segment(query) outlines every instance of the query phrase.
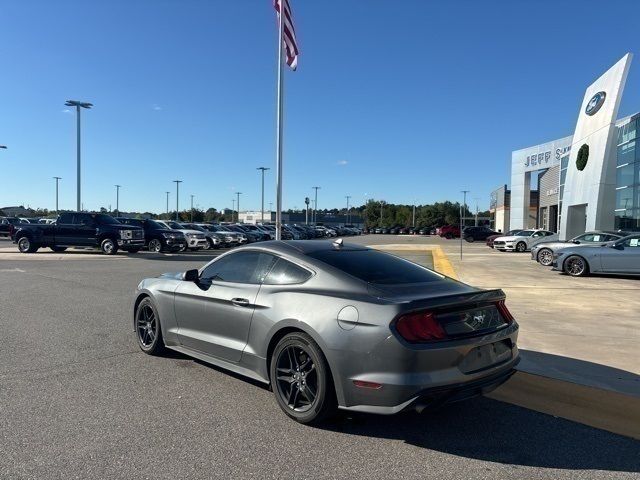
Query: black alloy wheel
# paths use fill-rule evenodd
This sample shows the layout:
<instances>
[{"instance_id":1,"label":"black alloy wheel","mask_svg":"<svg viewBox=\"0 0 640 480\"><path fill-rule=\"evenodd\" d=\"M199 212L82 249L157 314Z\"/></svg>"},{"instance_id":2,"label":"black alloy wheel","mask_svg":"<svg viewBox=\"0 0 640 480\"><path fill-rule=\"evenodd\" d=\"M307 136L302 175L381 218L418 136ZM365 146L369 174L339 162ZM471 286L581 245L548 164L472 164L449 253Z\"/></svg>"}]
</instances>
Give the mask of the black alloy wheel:
<instances>
[{"instance_id":1,"label":"black alloy wheel","mask_svg":"<svg viewBox=\"0 0 640 480\"><path fill-rule=\"evenodd\" d=\"M289 416L299 422L307 424L319 422L329 417L335 412L337 405L331 374L326 359L318 346L309 335L300 332L296 332L285 336L277 345L271 359L271 384L278 403L282 410Z\"/></svg>"},{"instance_id":2,"label":"black alloy wheel","mask_svg":"<svg viewBox=\"0 0 640 480\"><path fill-rule=\"evenodd\" d=\"M571 276L576 277L584 276L588 274L589 270L588 265L585 259L577 255L573 255L568 257L565 261L564 265L564 269L565 273Z\"/></svg>"},{"instance_id":3,"label":"black alloy wheel","mask_svg":"<svg viewBox=\"0 0 640 480\"><path fill-rule=\"evenodd\" d=\"M158 239L153 239L149 241L148 246L148 251L158 253L162 252L162 242Z\"/></svg>"},{"instance_id":4,"label":"black alloy wheel","mask_svg":"<svg viewBox=\"0 0 640 480\"><path fill-rule=\"evenodd\" d=\"M149 296L141 301L136 311L136 331L138 343L142 351L151 355L156 355L162 352L164 349L160 324L156 309Z\"/></svg>"}]
</instances>

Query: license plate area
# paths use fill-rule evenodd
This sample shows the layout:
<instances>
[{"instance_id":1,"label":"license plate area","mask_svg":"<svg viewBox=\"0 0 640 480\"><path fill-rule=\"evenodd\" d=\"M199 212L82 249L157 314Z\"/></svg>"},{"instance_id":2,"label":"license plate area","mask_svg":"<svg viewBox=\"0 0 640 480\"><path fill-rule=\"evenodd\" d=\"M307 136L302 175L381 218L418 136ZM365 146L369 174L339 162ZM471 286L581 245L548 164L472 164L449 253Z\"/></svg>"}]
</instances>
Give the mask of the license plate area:
<instances>
[{"instance_id":1,"label":"license plate area","mask_svg":"<svg viewBox=\"0 0 640 480\"><path fill-rule=\"evenodd\" d=\"M473 348L463 359L459 365L459 369L466 374L472 374L501 364L507 362L512 359L511 340L503 340L501 341Z\"/></svg>"}]
</instances>

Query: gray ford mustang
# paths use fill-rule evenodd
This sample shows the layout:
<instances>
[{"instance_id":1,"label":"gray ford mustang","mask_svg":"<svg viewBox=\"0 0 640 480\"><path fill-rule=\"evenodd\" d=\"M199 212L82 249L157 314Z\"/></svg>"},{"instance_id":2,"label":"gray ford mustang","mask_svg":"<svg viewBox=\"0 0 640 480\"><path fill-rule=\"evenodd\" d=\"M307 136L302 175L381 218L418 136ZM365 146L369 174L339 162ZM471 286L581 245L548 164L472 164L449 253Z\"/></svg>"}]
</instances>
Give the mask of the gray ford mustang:
<instances>
[{"instance_id":1,"label":"gray ford mustang","mask_svg":"<svg viewBox=\"0 0 640 480\"><path fill-rule=\"evenodd\" d=\"M516 343L519 327L506 307L502 290L483 290L471 287L404 259L363 246L344 244L340 241L270 241L237 249L218 257L200 269L145 279L138 286L133 307L133 323L140 349L149 354L160 354L165 347L271 385L279 406L289 416L302 423L318 422L332 414L336 408L390 415L408 409L417 410L486 393L509 379L519 358Z\"/></svg>"}]
</instances>

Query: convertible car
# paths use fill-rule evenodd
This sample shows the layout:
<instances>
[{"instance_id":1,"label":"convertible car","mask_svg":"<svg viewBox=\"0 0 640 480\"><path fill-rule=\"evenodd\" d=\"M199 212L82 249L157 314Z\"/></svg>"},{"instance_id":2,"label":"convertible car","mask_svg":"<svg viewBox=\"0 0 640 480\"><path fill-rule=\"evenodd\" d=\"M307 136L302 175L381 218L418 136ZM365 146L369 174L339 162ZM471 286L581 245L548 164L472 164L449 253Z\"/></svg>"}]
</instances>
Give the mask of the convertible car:
<instances>
[{"instance_id":1,"label":"convertible car","mask_svg":"<svg viewBox=\"0 0 640 480\"><path fill-rule=\"evenodd\" d=\"M344 244L338 241L270 241L239 248L220 256L198 269L141 280L133 300L132 321L139 347L148 354L160 354L165 347L271 385L278 404L287 415L302 423L318 422L332 414L336 408L389 415L408 409L422 410L430 406L461 400L488 392L508 379L519 359L517 345L518 325L506 307L502 290L482 290L464 284L409 261L367 247Z\"/></svg>"}]
</instances>

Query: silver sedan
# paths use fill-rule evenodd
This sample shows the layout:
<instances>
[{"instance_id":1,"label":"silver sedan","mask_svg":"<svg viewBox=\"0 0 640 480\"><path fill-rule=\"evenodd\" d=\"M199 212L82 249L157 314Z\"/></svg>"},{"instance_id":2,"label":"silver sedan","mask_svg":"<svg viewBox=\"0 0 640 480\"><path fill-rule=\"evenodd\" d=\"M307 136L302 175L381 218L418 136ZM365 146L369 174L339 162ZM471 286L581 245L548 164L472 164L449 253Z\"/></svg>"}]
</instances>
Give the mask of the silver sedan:
<instances>
[{"instance_id":1,"label":"silver sedan","mask_svg":"<svg viewBox=\"0 0 640 480\"><path fill-rule=\"evenodd\" d=\"M561 241L559 240L539 243L531 248L531 259L536 261L544 266L550 266L553 261L553 255L555 251L569 246L586 244L592 246L598 246L608 242L617 240L629 234L625 233L602 231L590 231L569 240Z\"/></svg>"},{"instance_id":2,"label":"silver sedan","mask_svg":"<svg viewBox=\"0 0 640 480\"><path fill-rule=\"evenodd\" d=\"M163 275L140 282L133 305L133 324L140 349L149 354L160 354L165 347L271 385L278 404L287 415L302 423L317 422L331 415L337 408L390 415L411 408L419 411L432 405L456 401L488 392L508 379L519 359L516 345L518 326L505 305L505 294L500 290L479 290L393 255L336 240L312 242L268 242L240 248L220 256L198 270Z\"/></svg>"},{"instance_id":3,"label":"silver sedan","mask_svg":"<svg viewBox=\"0 0 640 480\"><path fill-rule=\"evenodd\" d=\"M577 245L563 248L554 253L553 262L553 270L562 271L571 276L584 276L590 273L613 274L640 274L640 234L633 234L616 241L597 246Z\"/></svg>"}]
</instances>

